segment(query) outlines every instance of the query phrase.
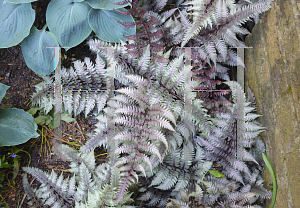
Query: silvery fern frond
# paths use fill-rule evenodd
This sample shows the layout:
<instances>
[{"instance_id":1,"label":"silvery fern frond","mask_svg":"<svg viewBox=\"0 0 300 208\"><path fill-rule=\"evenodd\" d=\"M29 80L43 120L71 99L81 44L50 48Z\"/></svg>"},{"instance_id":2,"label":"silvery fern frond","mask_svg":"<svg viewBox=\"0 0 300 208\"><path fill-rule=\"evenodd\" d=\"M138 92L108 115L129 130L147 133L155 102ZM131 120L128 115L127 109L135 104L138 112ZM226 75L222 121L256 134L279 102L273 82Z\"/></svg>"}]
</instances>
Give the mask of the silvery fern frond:
<instances>
[{"instance_id":1,"label":"silvery fern frond","mask_svg":"<svg viewBox=\"0 0 300 208\"><path fill-rule=\"evenodd\" d=\"M115 188L110 185L106 184L105 184L103 188L93 193L88 192L88 197L87 202L77 202L76 200L75 207L76 208L85 208L100 207L104 205L104 204L110 207L121 208L134 208L137 206L131 206L125 204L131 203L135 201L129 197L133 194L129 194L125 195L121 202L118 202L118 203L114 201L114 198L117 192L116 192Z\"/></svg>"},{"instance_id":2,"label":"silvery fern frond","mask_svg":"<svg viewBox=\"0 0 300 208\"><path fill-rule=\"evenodd\" d=\"M24 186L26 187L25 189L29 194L30 198L35 198L34 197L38 198L42 205L46 205L54 207L67 207L73 205L73 198L76 192L75 181L75 175L70 179L64 179L62 173L58 178L56 173L52 170L51 174L46 173L36 168L28 167L22 167L25 172L30 174L38 180L41 184L40 188L33 190L28 183L27 178L27 174L24 175L23 182L25 182ZM33 202L28 202L31 204Z\"/></svg>"},{"instance_id":3,"label":"silvery fern frond","mask_svg":"<svg viewBox=\"0 0 300 208\"><path fill-rule=\"evenodd\" d=\"M37 195L36 193L37 189L33 189L28 182L27 173L25 173L23 177L23 181L22 179L24 191L27 196L28 202L27 200L28 205L31 205L29 206L36 208L34 207L38 207L41 206L42 202L40 202L40 199L35 195Z\"/></svg>"},{"instance_id":4,"label":"silvery fern frond","mask_svg":"<svg viewBox=\"0 0 300 208\"><path fill-rule=\"evenodd\" d=\"M106 109L107 108L103 109L103 114L102 112L97 116L96 117L97 121L98 121L95 126L96 126L93 133L86 134L91 138L84 144L84 145L80 147L80 150L83 152L88 152L93 150L97 147L101 147L102 145L105 149L106 147L107 135L106 131L107 121L106 113Z\"/></svg>"},{"instance_id":5,"label":"silvery fern frond","mask_svg":"<svg viewBox=\"0 0 300 208\"><path fill-rule=\"evenodd\" d=\"M255 17L261 13L266 11L271 8L270 2L258 2L242 6L244 7L238 7L232 0L228 1L218 0L215 1L189 1L185 3L191 7L189 8L195 12L191 14L193 17L193 21L192 26L188 28L185 34L184 39L181 45L182 47L186 45L190 39L197 37L197 39L201 41L205 48L205 52L214 65L216 65L216 52L220 53L224 61L226 57L226 50L228 45L236 47L246 45L237 39L236 34L248 34L250 32L240 27L241 25L251 18Z\"/></svg>"},{"instance_id":6,"label":"silvery fern frond","mask_svg":"<svg viewBox=\"0 0 300 208\"><path fill-rule=\"evenodd\" d=\"M199 145L194 147L193 148L193 144L188 140L187 145L183 143L175 149L170 149L167 154L165 154L163 162L155 166L154 166L152 175L148 172L147 177L150 177L145 185L140 190L140 196L138 199L144 204L148 206L165 207L168 201L168 195L176 197L180 195L180 191L190 189L190 184L196 182L200 182L205 173L211 168L212 162L204 162L204 152ZM181 134L182 137L185 134Z\"/></svg>"},{"instance_id":7,"label":"silvery fern frond","mask_svg":"<svg viewBox=\"0 0 300 208\"><path fill-rule=\"evenodd\" d=\"M30 174L41 183L40 188L33 189L28 183L27 178L27 174L24 175L23 182L24 189L30 199L28 203L33 207L37 205L56 207L74 207L75 205L79 207L86 207L85 204L90 205L94 204L106 206L121 207L121 205L129 204L133 201L130 198L131 194L126 192L119 202L115 202L118 193L116 189L119 183L118 179L120 176L120 172L108 163L105 163L95 166L95 157L93 152L87 153L81 153L64 145L59 150L71 160L71 167L70 171L74 173L71 179L68 178L64 179L62 174L58 177L56 173L52 170L51 174L46 173L43 171L36 168L26 167L22 167L25 172ZM108 195L113 196L112 198L107 198ZM78 168L74 168L76 162Z\"/></svg>"},{"instance_id":8,"label":"silvery fern frond","mask_svg":"<svg viewBox=\"0 0 300 208\"><path fill-rule=\"evenodd\" d=\"M202 102L201 100L195 99L196 93L194 92L188 92L197 86L197 82L191 81L186 82L186 76L190 71L192 67L183 67L183 54L168 64L157 64L156 68L157 68L155 76L156 80L152 82L151 87L147 93L150 98L150 104L160 104L164 105L172 110L176 116L175 118L178 119L179 115L182 118L187 118L187 120L191 121L208 134L210 130L210 122L205 109L200 107ZM184 102L185 96L191 96L192 101L191 106L191 112L185 112L184 110L185 100Z\"/></svg>"},{"instance_id":9,"label":"silvery fern frond","mask_svg":"<svg viewBox=\"0 0 300 208\"><path fill-rule=\"evenodd\" d=\"M120 194L117 200L119 200L130 185L138 181L138 176L136 171L142 172L144 176L146 176L145 167L149 166L151 171L152 166L148 155L154 155L162 161L161 154L159 150L161 144L163 144L165 148L168 148L168 144L162 132L163 129L167 129L171 131L175 131L169 120L175 121L175 119L171 112L166 109L162 108L159 109L157 105L150 105L146 92L149 87L149 81L137 75L129 75L125 77L135 84L136 88L120 88L117 92L128 97L127 99L133 100L136 104L133 106L129 106L125 104L119 105L119 108L114 110L116 115L114 121L117 124L121 124L124 130L116 135L113 139L117 141L117 148L115 151L116 154L125 154L129 155L121 158L115 165L120 168L121 173L120 186L119 188ZM118 103L118 99L115 99L116 104L112 103L108 105L114 107ZM117 94L115 98L120 97Z\"/></svg>"},{"instance_id":10,"label":"silvery fern frond","mask_svg":"<svg viewBox=\"0 0 300 208\"><path fill-rule=\"evenodd\" d=\"M62 101L65 111L76 116L84 111L85 113L85 117L87 117L87 114L91 112L100 113L105 106L108 95L108 89L106 89L106 85L108 81L106 71L106 64L104 60L99 56L97 56L95 66L87 57L84 62L78 61L74 62L74 70L73 67L67 69L63 68L61 72L62 74L62 85L63 89L62 94ZM39 105L40 108L44 108L45 114L47 114L53 108L54 104L54 75L53 73L45 77L43 77L44 81L36 85L36 93L33 94L32 99L32 105ZM103 92L103 90L107 90Z\"/></svg>"},{"instance_id":11,"label":"silvery fern frond","mask_svg":"<svg viewBox=\"0 0 300 208\"><path fill-rule=\"evenodd\" d=\"M75 204L75 208L87 208L104 206L107 207L113 207L117 208L121 207L132 208L137 207L128 205L130 204L134 201L131 197L132 193L125 192L122 198L118 201L116 200L118 196L117 186L119 185L119 180L121 176L119 171L114 167L112 167L111 170L110 177L107 183L102 185L101 188L92 193L93 192L88 192L88 197L86 201L84 202L76 202ZM107 166L109 167L109 163Z\"/></svg>"},{"instance_id":12,"label":"silvery fern frond","mask_svg":"<svg viewBox=\"0 0 300 208\"><path fill-rule=\"evenodd\" d=\"M89 170L89 172L93 172L93 171L95 168L95 164L94 151L89 151L91 152L85 153L79 152L66 145L61 145L59 148L59 149L71 163L70 166L71 167L69 171L75 174L75 175L79 175L80 173L80 165L83 164L84 164L85 168Z\"/></svg>"}]
</instances>

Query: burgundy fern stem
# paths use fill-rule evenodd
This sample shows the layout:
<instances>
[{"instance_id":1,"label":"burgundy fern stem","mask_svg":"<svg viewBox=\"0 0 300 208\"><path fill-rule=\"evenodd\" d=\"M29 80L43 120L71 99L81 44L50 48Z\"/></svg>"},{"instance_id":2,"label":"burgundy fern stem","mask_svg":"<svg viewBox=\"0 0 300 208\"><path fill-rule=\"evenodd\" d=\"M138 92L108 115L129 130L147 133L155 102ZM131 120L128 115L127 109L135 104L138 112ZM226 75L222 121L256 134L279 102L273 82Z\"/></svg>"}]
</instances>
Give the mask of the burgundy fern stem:
<instances>
[{"instance_id":1,"label":"burgundy fern stem","mask_svg":"<svg viewBox=\"0 0 300 208\"><path fill-rule=\"evenodd\" d=\"M112 4L117 5L124 5L128 3L126 0L125 0L121 2L114 2L110 1Z\"/></svg>"},{"instance_id":2,"label":"burgundy fern stem","mask_svg":"<svg viewBox=\"0 0 300 208\"><path fill-rule=\"evenodd\" d=\"M132 8L134 11L139 17L146 31L148 39L148 43L150 44L150 37L149 32L146 26L146 25L142 19L142 17L138 11L137 10L134 4L130 2L127 0L125 0L125 2L130 3L132 6ZM152 49L149 50L152 52Z\"/></svg>"},{"instance_id":3,"label":"burgundy fern stem","mask_svg":"<svg viewBox=\"0 0 300 208\"><path fill-rule=\"evenodd\" d=\"M210 34L216 34L221 31L222 31L223 28L229 24L236 21L240 19L240 17L257 10L261 10L264 8L268 8L271 6L267 4L267 5L262 6L258 8L253 8L255 9L248 10L239 15L236 16L231 19L226 21L225 23L220 25L219 27L215 28L214 29L210 31L206 31L206 33L204 35L205 38L209 37ZM263 9L265 10L267 10L267 9ZM226 35L223 33L222 33L222 34Z\"/></svg>"}]
</instances>

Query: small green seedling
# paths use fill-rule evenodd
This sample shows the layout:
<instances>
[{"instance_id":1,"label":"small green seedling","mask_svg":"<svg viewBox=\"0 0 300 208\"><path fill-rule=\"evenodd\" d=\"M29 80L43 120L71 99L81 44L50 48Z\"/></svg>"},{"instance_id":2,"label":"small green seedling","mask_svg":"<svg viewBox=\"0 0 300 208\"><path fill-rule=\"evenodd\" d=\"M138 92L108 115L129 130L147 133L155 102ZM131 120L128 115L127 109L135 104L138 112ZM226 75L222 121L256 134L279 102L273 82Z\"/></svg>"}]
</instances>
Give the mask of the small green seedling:
<instances>
[{"instance_id":1,"label":"small green seedling","mask_svg":"<svg viewBox=\"0 0 300 208\"><path fill-rule=\"evenodd\" d=\"M219 178L221 177L224 178L226 177L220 172L216 170L209 170L209 173L213 176Z\"/></svg>"}]
</instances>

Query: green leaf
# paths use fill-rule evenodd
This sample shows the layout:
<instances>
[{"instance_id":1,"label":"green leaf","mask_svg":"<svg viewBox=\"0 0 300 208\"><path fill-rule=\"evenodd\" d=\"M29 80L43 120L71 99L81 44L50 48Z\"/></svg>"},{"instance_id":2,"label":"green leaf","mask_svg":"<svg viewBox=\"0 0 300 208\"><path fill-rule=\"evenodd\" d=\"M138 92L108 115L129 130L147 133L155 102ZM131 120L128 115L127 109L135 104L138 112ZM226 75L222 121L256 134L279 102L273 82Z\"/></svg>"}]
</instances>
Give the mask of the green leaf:
<instances>
[{"instance_id":1,"label":"green leaf","mask_svg":"<svg viewBox=\"0 0 300 208\"><path fill-rule=\"evenodd\" d=\"M92 8L97 9L111 10L116 9L123 8L131 4L129 3L128 3L124 5L116 5L112 3L119 3L125 1L123 0L100 0L102 1L96 0L86 0L86 1Z\"/></svg>"},{"instance_id":2,"label":"green leaf","mask_svg":"<svg viewBox=\"0 0 300 208\"><path fill-rule=\"evenodd\" d=\"M6 93L6 91L11 87L4 84L0 83L0 104L3 98Z\"/></svg>"},{"instance_id":3,"label":"green leaf","mask_svg":"<svg viewBox=\"0 0 300 208\"><path fill-rule=\"evenodd\" d=\"M67 139L69 143L70 143L76 146L83 146L81 145L76 142L72 142Z\"/></svg>"},{"instance_id":4,"label":"green leaf","mask_svg":"<svg viewBox=\"0 0 300 208\"><path fill-rule=\"evenodd\" d=\"M128 39L123 36L134 35L136 32L136 26L132 27L126 27L118 23L118 22L122 22L126 23L130 22L134 22L133 16L129 15L123 15L113 10L109 10L91 9L89 13L89 17L88 22L89 24L92 29L100 39L109 42L120 42L120 40L124 41L128 41ZM123 8L122 8L118 10L125 11L127 10Z\"/></svg>"},{"instance_id":5,"label":"green leaf","mask_svg":"<svg viewBox=\"0 0 300 208\"><path fill-rule=\"evenodd\" d=\"M14 165L13 165L15 169L18 165L19 163L19 162L17 158L15 158L13 159Z\"/></svg>"},{"instance_id":6,"label":"green leaf","mask_svg":"<svg viewBox=\"0 0 300 208\"><path fill-rule=\"evenodd\" d=\"M209 173L213 176L219 178L221 177L224 178L226 177L220 172L216 170L209 170Z\"/></svg>"},{"instance_id":7,"label":"green leaf","mask_svg":"<svg viewBox=\"0 0 300 208\"><path fill-rule=\"evenodd\" d=\"M6 163L2 163L0 167L1 168L11 168L11 164L8 164L8 162L4 162Z\"/></svg>"},{"instance_id":8,"label":"green leaf","mask_svg":"<svg viewBox=\"0 0 300 208\"><path fill-rule=\"evenodd\" d=\"M27 111L25 111L33 116L35 115L38 110L40 110L40 108L36 106L34 107L33 107Z\"/></svg>"},{"instance_id":9,"label":"green leaf","mask_svg":"<svg viewBox=\"0 0 300 208\"><path fill-rule=\"evenodd\" d=\"M61 113L61 120L63 120L69 123L74 122L76 123L76 119L75 118L71 118L73 117L67 113L63 113L62 115Z\"/></svg>"},{"instance_id":10,"label":"green leaf","mask_svg":"<svg viewBox=\"0 0 300 208\"><path fill-rule=\"evenodd\" d=\"M35 12L32 8L30 3L19 4L7 3L3 4L4 0L0 0L0 48L7 48L19 44L23 39L29 35L31 26L33 25L35 18Z\"/></svg>"},{"instance_id":11,"label":"green leaf","mask_svg":"<svg viewBox=\"0 0 300 208\"><path fill-rule=\"evenodd\" d=\"M52 117L48 115L40 115L42 116L37 116L39 117L34 118L34 122L40 125L46 124L47 125L49 124L52 119Z\"/></svg>"},{"instance_id":12,"label":"green leaf","mask_svg":"<svg viewBox=\"0 0 300 208\"><path fill-rule=\"evenodd\" d=\"M54 119L52 119L49 124L49 125L51 128L55 128L59 126L54 126ZM48 114L51 118L54 118L54 107Z\"/></svg>"},{"instance_id":13,"label":"green leaf","mask_svg":"<svg viewBox=\"0 0 300 208\"><path fill-rule=\"evenodd\" d=\"M12 109L1 109L0 112L0 147L3 146L12 146L22 144L26 142L31 138L36 138L40 135L36 132L37 128L37 124L33 121L33 117L29 114L23 110L14 108L10 108Z\"/></svg>"},{"instance_id":14,"label":"green leaf","mask_svg":"<svg viewBox=\"0 0 300 208\"><path fill-rule=\"evenodd\" d=\"M25 62L30 69L41 76L45 76L50 73L54 71L56 66L54 66L54 57L55 49L46 47L58 47L59 45L54 36L51 32L46 32L46 25L42 30L38 30L34 25L31 29L30 35L23 40L21 44L21 47ZM56 65L58 64L58 61L55 61Z\"/></svg>"},{"instance_id":15,"label":"green leaf","mask_svg":"<svg viewBox=\"0 0 300 208\"><path fill-rule=\"evenodd\" d=\"M49 30L54 34L57 40L62 47L74 47L78 45L82 42L89 36L92 31L88 24L88 14L91 7L85 2L74 2L71 0L52 0L48 5L46 13L46 19Z\"/></svg>"}]
</instances>

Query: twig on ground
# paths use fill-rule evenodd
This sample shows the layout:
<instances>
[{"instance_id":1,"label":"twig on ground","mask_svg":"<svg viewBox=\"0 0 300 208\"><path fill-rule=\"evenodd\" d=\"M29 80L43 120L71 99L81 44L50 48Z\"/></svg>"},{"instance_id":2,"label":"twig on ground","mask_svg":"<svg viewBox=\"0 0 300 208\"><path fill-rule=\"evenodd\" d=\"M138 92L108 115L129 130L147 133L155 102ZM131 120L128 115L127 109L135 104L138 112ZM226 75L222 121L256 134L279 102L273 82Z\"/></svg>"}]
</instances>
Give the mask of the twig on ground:
<instances>
[{"instance_id":1,"label":"twig on ground","mask_svg":"<svg viewBox=\"0 0 300 208\"><path fill-rule=\"evenodd\" d=\"M81 130L81 128L78 123L79 122L76 123L79 129L79 131L81 134L84 140L85 140L85 138Z\"/></svg>"}]
</instances>

